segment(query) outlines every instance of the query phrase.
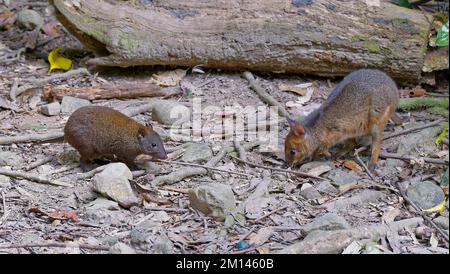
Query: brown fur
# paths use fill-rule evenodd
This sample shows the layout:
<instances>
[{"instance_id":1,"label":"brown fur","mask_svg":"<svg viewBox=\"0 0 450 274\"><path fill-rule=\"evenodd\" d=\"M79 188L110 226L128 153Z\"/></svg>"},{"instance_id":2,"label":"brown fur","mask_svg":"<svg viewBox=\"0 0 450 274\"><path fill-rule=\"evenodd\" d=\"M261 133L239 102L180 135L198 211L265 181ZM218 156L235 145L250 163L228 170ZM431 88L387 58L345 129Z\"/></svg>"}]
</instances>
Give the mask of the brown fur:
<instances>
[{"instance_id":1,"label":"brown fur","mask_svg":"<svg viewBox=\"0 0 450 274\"><path fill-rule=\"evenodd\" d=\"M342 81L333 91L321 107L312 113L301 123L290 121L291 129L285 140L285 149L286 161L291 165L309 160L319 154L330 157L329 148L340 142L347 141L353 142L355 138L368 135L372 136L372 151L369 166L370 171L375 168L380 151L382 134L388 121L396 109L399 99L399 92L395 83L390 77L381 71L368 69L362 69L353 72L346 76Z\"/></svg>"},{"instance_id":2,"label":"brown fur","mask_svg":"<svg viewBox=\"0 0 450 274\"><path fill-rule=\"evenodd\" d=\"M122 161L131 167L135 166L134 161L135 157L140 154L148 154L155 158L165 158L166 154L163 145L159 136L152 128L143 126L127 116L111 108L96 106L88 106L76 110L69 118L64 129L64 140L74 147L81 154L81 161L82 169L90 161L104 157L111 160L118 159ZM158 145L151 153L139 138L147 143L154 143Z\"/></svg>"}]
</instances>

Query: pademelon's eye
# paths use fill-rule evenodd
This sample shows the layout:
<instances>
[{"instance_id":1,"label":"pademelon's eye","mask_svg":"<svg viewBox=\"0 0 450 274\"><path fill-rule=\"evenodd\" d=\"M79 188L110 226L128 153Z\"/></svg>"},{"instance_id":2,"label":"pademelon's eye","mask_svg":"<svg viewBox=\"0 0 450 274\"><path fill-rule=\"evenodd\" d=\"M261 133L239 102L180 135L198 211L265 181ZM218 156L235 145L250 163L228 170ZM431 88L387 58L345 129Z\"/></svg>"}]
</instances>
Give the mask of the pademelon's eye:
<instances>
[{"instance_id":1,"label":"pademelon's eye","mask_svg":"<svg viewBox=\"0 0 450 274\"><path fill-rule=\"evenodd\" d=\"M295 156L297 152L297 151L292 149L292 150L289 151L289 152L291 156Z\"/></svg>"},{"instance_id":2,"label":"pademelon's eye","mask_svg":"<svg viewBox=\"0 0 450 274\"><path fill-rule=\"evenodd\" d=\"M154 148L157 147L157 144L153 143L150 145Z\"/></svg>"}]
</instances>

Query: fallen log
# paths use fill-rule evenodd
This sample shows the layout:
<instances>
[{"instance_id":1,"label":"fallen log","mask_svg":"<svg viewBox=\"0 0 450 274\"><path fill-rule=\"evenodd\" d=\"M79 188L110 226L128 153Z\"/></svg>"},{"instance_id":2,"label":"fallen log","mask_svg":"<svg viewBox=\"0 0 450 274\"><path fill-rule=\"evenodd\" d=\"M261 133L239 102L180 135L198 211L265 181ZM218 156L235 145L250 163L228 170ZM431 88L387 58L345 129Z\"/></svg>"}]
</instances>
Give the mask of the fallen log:
<instances>
[{"instance_id":1,"label":"fallen log","mask_svg":"<svg viewBox=\"0 0 450 274\"><path fill-rule=\"evenodd\" d=\"M399 81L417 82L421 75L430 27L430 19L420 11L400 7L385 1L380 1L380 7L368 5L368 1L315 0L311 1L274 0L253 1L249 0L222 0L150 1L146 4L126 5L125 1L103 0L52 0L61 23L82 42L102 56L89 60L92 65L127 67L139 65L171 65L192 67L198 65L213 68L311 74L323 76L342 76L357 68L370 67L382 69Z\"/></svg>"},{"instance_id":2,"label":"fallen log","mask_svg":"<svg viewBox=\"0 0 450 274\"><path fill-rule=\"evenodd\" d=\"M69 96L80 98L88 100L107 99L117 98L128 99L142 97L169 97L179 93L176 89L170 88L162 88L157 85L149 83L125 83L127 84L115 85L110 84L94 87L82 87L84 88L65 86L67 85L57 86L45 86L43 92L44 98L48 101L52 101L53 99L62 100L62 97Z\"/></svg>"}]
</instances>

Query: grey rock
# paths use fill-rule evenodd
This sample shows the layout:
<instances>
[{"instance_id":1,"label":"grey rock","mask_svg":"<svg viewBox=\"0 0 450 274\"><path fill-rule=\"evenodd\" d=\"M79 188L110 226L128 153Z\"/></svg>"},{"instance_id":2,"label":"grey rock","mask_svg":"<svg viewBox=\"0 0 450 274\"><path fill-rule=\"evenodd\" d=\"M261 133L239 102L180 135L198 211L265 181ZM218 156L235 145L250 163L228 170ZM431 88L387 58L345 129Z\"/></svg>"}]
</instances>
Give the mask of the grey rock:
<instances>
[{"instance_id":1,"label":"grey rock","mask_svg":"<svg viewBox=\"0 0 450 274\"><path fill-rule=\"evenodd\" d=\"M234 195L232 190L230 186L222 184L217 183L213 183L204 185L194 188L189 191L189 199L191 207L195 209L200 211L206 215L211 216L220 220L224 220L227 215L232 212L236 211L236 203Z\"/></svg>"},{"instance_id":2,"label":"grey rock","mask_svg":"<svg viewBox=\"0 0 450 274\"><path fill-rule=\"evenodd\" d=\"M118 243L119 242L119 238L116 236L112 236L108 235L106 236L101 239L101 243L109 246L112 246Z\"/></svg>"},{"instance_id":3,"label":"grey rock","mask_svg":"<svg viewBox=\"0 0 450 274\"><path fill-rule=\"evenodd\" d=\"M152 249L154 254L172 254L173 252L174 246L172 242L167 236L164 232L155 239Z\"/></svg>"},{"instance_id":4,"label":"grey rock","mask_svg":"<svg viewBox=\"0 0 450 274\"><path fill-rule=\"evenodd\" d=\"M88 220L99 224L104 224L112 226L120 226L124 225L127 221L126 215L122 212L117 210L111 210L104 208L88 208L90 207L86 208L85 215Z\"/></svg>"},{"instance_id":5,"label":"grey rock","mask_svg":"<svg viewBox=\"0 0 450 274\"><path fill-rule=\"evenodd\" d=\"M207 144L201 143L190 143L185 147L185 151L183 156L182 156L181 160L185 162L201 162L209 160L213 156L211 148Z\"/></svg>"},{"instance_id":6,"label":"grey rock","mask_svg":"<svg viewBox=\"0 0 450 274\"><path fill-rule=\"evenodd\" d=\"M346 198L333 201L330 202L326 204L325 205L328 211L338 211L345 210L353 206L358 206L365 203L374 202L386 196L383 192L379 191L371 190L363 190L357 194Z\"/></svg>"},{"instance_id":7,"label":"grey rock","mask_svg":"<svg viewBox=\"0 0 450 274\"><path fill-rule=\"evenodd\" d=\"M449 230L447 229L449 229L449 217L441 216L438 217L434 219L433 218L433 222L443 229Z\"/></svg>"},{"instance_id":8,"label":"grey rock","mask_svg":"<svg viewBox=\"0 0 450 274\"><path fill-rule=\"evenodd\" d=\"M130 234L131 243L135 244L148 243L149 243L151 239L155 236L155 234L161 231L162 230L161 225L151 220L145 220L133 228L131 229Z\"/></svg>"},{"instance_id":9,"label":"grey rock","mask_svg":"<svg viewBox=\"0 0 450 274\"><path fill-rule=\"evenodd\" d=\"M309 183L305 183L304 185L303 183L300 193L300 195L304 198L308 200L318 199L322 197L320 193L310 184Z\"/></svg>"},{"instance_id":10,"label":"grey rock","mask_svg":"<svg viewBox=\"0 0 450 274\"><path fill-rule=\"evenodd\" d=\"M113 201L103 198L100 197L95 200L89 203L87 207L91 210L105 209L110 210L118 210L120 209L118 203L114 201Z\"/></svg>"},{"instance_id":11,"label":"grey rock","mask_svg":"<svg viewBox=\"0 0 450 274\"><path fill-rule=\"evenodd\" d=\"M10 177L2 175L0 175L0 189L3 188L7 188L11 186L11 181Z\"/></svg>"},{"instance_id":12,"label":"grey rock","mask_svg":"<svg viewBox=\"0 0 450 274\"><path fill-rule=\"evenodd\" d=\"M24 28L28 30L32 30L36 28L40 28L44 24L44 20L41 15L37 12L33 10L27 9L23 9L17 13L17 15L16 19L19 26Z\"/></svg>"},{"instance_id":13,"label":"grey rock","mask_svg":"<svg viewBox=\"0 0 450 274\"><path fill-rule=\"evenodd\" d=\"M139 201L133 192L129 182L132 178L132 173L126 165L122 163L111 163L101 172L97 174L93 177L93 189L97 192L118 202L122 207L129 208L134 205L137 205Z\"/></svg>"},{"instance_id":14,"label":"grey rock","mask_svg":"<svg viewBox=\"0 0 450 274\"><path fill-rule=\"evenodd\" d=\"M109 253L112 254L136 254L135 250L129 246L123 243L118 242L110 248Z\"/></svg>"},{"instance_id":15,"label":"grey rock","mask_svg":"<svg viewBox=\"0 0 450 274\"><path fill-rule=\"evenodd\" d=\"M83 99L78 98L69 96L64 96L61 103L61 112L64 113L70 114L74 112L76 110L82 107L91 105L91 103L89 100Z\"/></svg>"},{"instance_id":16,"label":"grey rock","mask_svg":"<svg viewBox=\"0 0 450 274\"><path fill-rule=\"evenodd\" d=\"M316 217L312 222L302 226L302 230L306 233L308 234L312 231L317 230L333 230L346 229L350 228L350 224L342 217L336 214L332 213L327 213L319 217Z\"/></svg>"},{"instance_id":17,"label":"grey rock","mask_svg":"<svg viewBox=\"0 0 450 274\"><path fill-rule=\"evenodd\" d=\"M17 167L21 165L22 161L22 157L19 155L13 152L7 151L0 151L0 166L6 166Z\"/></svg>"},{"instance_id":18,"label":"grey rock","mask_svg":"<svg viewBox=\"0 0 450 274\"><path fill-rule=\"evenodd\" d=\"M343 185L351 183L358 181L359 177L356 172L350 171L344 171L340 169L335 169L331 171L328 174L327 178L331 180L332 180L335 185Z\"/></svg>"},{"instance_id":19,"label":"grey rock","mask_svg":"<svg viewBox=\"0 0 450 274\"><path fill-rule=\"evenodd\" d=\"M320 181L315 187L318 191L323 193L331 195L335 195L339 193L339 190L330 183L327 181Z\"/></svg>"},{"instance_id":20,"label":"grey rock","mask_svg":"<svg viewBox=\"0 0 450 274\"><path fill-rule=\"evenodd\" d=\"M403 137L403 138L399 144L397 151L397 153L401 153L404 154L408 152L413 152L416 156L417 154L426 155L430 154L435 151L436 147L434 143L435 137L440 132L441 128L440 126L436 126L418 131L419 132L409 134ZM409 127L414 127L422 124L410 124Z\"/></svg>"},{"instance_id":21,"label":"grey rock","mask_svg":"<svg viewBox=\"0 0 450 274\"><path fill-rule=\"evenodd\" d=\"M318 161L312 161L314 162L309 162L302 165L299 169L299 171L312 174L318 176L329 171L333 168L333 164L332 163L328 161L324 162Z\"/></svg>"},{"instance_id":22,"label":"grey rock","mask_svg":"<svg viewBox=\"0 0 450 274\"><path fill-rule=\"evenodd\" d=\"M187 107L174 101L164 100L159 100L155 105L152 112L152 119L161 123L168 125L179 125L190 120L190 109Z\"/></svg>"},{"instance_id":23,"label":"grey rock","mask_svg":"<svg viewBox=\"0 0 450 274\"><path fill-rule=\"evenodd\" d=\"M41 108L40 109L43 114L49 116L53 116L58 115L61 111L61 106L58 102L54 102L49 104L41 106Z\"/></svg>"},{"instance_id":24,"label":"grey rock","mask_svg":"<svg viewBox=\"0 0 450 274\"><path fill-rule=\"evenodd\" d=\"M411 201L415 203L419 208L424 209L429 209L438 205L442 203L445 199L445 195L442 189L437 185L431 181L423 181L425 182L420 182L409 186L406 192L406 194Z\"/></svg>"}]
</instances>

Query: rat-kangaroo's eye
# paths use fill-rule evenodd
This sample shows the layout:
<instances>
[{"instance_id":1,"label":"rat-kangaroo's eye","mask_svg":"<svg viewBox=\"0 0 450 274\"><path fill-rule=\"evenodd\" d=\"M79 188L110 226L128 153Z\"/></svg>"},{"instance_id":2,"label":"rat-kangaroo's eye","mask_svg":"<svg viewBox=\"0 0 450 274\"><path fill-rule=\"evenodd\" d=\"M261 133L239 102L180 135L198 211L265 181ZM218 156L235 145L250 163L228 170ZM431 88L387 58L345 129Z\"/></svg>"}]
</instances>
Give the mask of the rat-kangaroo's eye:
<instances>
[{"instance_id":1,"label":"rat-kangaroo's eye","mask_svg":"<svg viewBox=\"0 0 450 274\"><path fill-rule=\"evenodd\" d=\"M289 152L291 156L295 156L297 152L297 151L293 149L289 151Z\"/></svg>"},{"instance_id":2,"label":"rat-kangaroo's eye","mask_svg":"<svg viewBox=\"0 0 450 274\"><path fill-rule=\"evenodd\" d=\"M151 145L153 148L157 147L157 144L156 143L152 143Z\"/></svg>"}]
</instances>

